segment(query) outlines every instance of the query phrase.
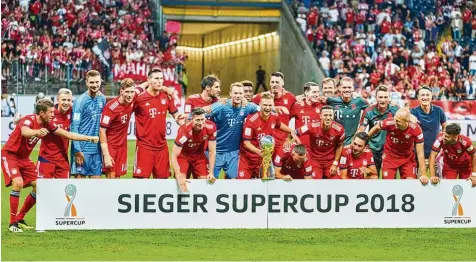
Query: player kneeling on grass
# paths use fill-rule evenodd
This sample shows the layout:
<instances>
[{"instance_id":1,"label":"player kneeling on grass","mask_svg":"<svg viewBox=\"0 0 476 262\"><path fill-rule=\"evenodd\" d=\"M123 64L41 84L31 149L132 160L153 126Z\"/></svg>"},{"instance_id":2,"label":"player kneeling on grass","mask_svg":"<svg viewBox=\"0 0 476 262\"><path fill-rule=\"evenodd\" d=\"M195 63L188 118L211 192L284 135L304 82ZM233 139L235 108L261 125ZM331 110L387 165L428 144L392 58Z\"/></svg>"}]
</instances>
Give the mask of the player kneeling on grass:
<instances>
[{"instance_id":1,"label":"player kneeling on grass","mask_svg":"<svg viewBox=\"0 0 476 262\"><path fill-rule=\"evenodd\" d=\"M36 166L29 158L32 151L39 140L47 134L52 133L73 140L87 141L97 143L99 139L96 137L87 136L71 133L60 128L53 123L54 113L55 111L53 102L50 99L46 98L38 101L35 108L35 114L25 116L19 121L2 150L2 160L1 164L6 187L12 186L12 190L10 194L10 217L9 230L13 232L22 232L22 229L32 228L25 223L24 217L29 210L33 207L36 202L36 180L39 175ZM31 194L27 197L23 206L17 216L20 192L23 188L30 186L33 188Z\"/></svg>"},{"instance_id":2,"label":"player kneeling on grass","mask_svg":"<svg viewBox=\"0 0 476 262\"><path fill-rule=\"evenodd\" d=\"M417 157L419 165L419 173L420 181L425 185L429 182L426 172L423 143L424 141L422 130L418 124L410 122L410 113L408 109L402 108L396 112L395 118L388 118L372 128L368 133L370 138L381 130L386 130L387 132L382 159L382 163L383 179L396 179L397 170L399 170L401 179L417 179L417 164L415 160L414 149L416 148Z\"/></svg>"},{"instance_id":3,"label":"player kneeling on grass","mask_svg":"<svg viewBox=\"0 0 476 262\"><path fill-rule=\"evenodd\" d=\"M135 84L133 80L129 78L125 78L121 83L120 95L107 103L103 110L100 125L99 135L100 139L103 158L103 170L106 174L107 178L119 178L127 173L128 164L127 163L127 136L131 115L133 111L133 103L135 92Z\"/></svg>"},{"instance_id":4,"label":"player kneeling on grass","mask_svg":"<svg viewBox=\"0 0 476 262\"><path fill-rule=\"evenodd\" d=\"M439 134L433 145L429 160L430 179L433 184L437 184L440 178L436 176L435 165L436 158L441 149L443 151L442 176L446 179L470 179L474 188L476 185L476 150L471 141L468 137L460 134L461 128L458 124L452 123L447 125L444 132Z\"/></svg>"},{"instance_id":5,"label":"player kneeling on grass","mask_svg":"<svg viewBox=\"0 0 476 262\"><path fill-rule=\"evenodd\" d=\"M373 155L371 150L366 147L369 141L369 137L367 133L363 132L359 132L355 134L355 135L350 145L344 147L342 153L339 166L342 179L378 179L376 167L374 162Z\"/></svg>"},{"instance_id":6,"label":"player kneeling on grass","mask_svg":"<svg viewBox=\"0 0 476 262\"><path fill-rule=\"evenodd\" d=\"M277 179L282 179L285 181L291 181L294 179L312 179L313 168L307 154L306 147L303 145L299 145L294 143L289 147L287 147L286 144L281 147L276 154L274 160L275 174Z\"/></svg>"},{"instance_id":7,"label":"player kneeling on grass","mask_svg":"<svg viewBox=\"0 0 476 262\"><path fill-rule=\"evenodd\" d=\"M187 192L186 183L186 174L189 169L195 177L199 177L201 179L207 179L212 183L215 181L214 170L216 155L216 126L212 121L206 120L205 116L206 112L201 108L195 108L191 111L192 117L192 121L181 126L178 131L172 150L171 164L181 189L183 192ZM204 148L207 141L208 141L208 146L209 158L206 157Z\"/></svg>"}]
</instances>

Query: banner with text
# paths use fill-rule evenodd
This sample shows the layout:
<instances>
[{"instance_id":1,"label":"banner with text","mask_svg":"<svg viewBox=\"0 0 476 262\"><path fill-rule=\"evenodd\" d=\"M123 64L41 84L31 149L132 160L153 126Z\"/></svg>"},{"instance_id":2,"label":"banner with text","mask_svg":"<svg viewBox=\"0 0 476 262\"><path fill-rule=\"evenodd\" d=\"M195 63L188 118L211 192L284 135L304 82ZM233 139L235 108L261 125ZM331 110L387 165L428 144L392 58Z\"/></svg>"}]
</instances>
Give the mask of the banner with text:
<instances>
[{"instance_id":1,"label":"banner with text","mask_svg":"<svg viewBox=\"0 0 476 262\"><path fill-rule=\"evenodd\" d=\"M179 194L176 180L104 180L100 181L84 180L57 180L39 179L38 183L37 196L37 230L120 229L161 228L404 228L475 227L476 207L473 202L476 197L476 191L467 180L446 180L437 185L422 186L418 181L407 181L403 180L389 181L376 180L356 181L297 180L290 182L281 181L241 180L218 180L213 186L202 180L192 180L188 185L190 194Z\"/></svg>"}]
</instances>

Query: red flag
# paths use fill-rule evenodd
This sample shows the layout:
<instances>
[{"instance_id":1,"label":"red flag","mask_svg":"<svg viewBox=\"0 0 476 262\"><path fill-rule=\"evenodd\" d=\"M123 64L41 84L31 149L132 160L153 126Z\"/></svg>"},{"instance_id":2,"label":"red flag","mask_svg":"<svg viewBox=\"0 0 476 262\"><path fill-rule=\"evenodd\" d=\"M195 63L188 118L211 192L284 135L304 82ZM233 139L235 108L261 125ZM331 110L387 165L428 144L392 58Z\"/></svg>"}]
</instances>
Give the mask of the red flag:
<instances>
[{"instance_id":1,"label":"red flag","mask_svg":"<svg viewBox=\"0 0 476 262\"><path fill-rule=\"evenodd\" d=\"M172 21L167 21L166 24L166 31L169 33L180 33L181 31L181 24L180 22Z\"/></svg>"}]
</instances>

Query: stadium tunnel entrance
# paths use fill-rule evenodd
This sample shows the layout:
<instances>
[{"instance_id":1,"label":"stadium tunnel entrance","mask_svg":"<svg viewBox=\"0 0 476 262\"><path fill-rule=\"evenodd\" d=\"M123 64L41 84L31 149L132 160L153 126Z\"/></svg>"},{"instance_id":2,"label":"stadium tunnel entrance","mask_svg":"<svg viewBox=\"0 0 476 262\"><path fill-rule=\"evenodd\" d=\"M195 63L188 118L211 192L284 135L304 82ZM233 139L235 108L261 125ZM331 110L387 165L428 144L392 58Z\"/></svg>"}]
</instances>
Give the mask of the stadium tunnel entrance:
<instances>
[{"instance_id":1,"label":"stadium tunnel entrance","mask_svg":"<svg viewBox=\"0 0 476 262\"><path fill-rule=\"evenodd\" d=\"M322 73L306 42L295 24L286 4L282 4L280 0L247 0L225 1L210 0L196 1L187 1L167 0L162 2L159 11L161 30L170 29L170 24L179 35L177 50L177 55L184 55L188 58L185 63L188 79L187 95L201 92L200 82L203 77L209 74L216 74L221 79L222 96L228 96L230 85L234 82L246 80L251 80L256 86L256 72L260 65L266 72L265 84L269 89L269 74L275 71L281 71L287 76L285 80L285 88L295 93L301 93L303 84L309 81L319 81L322 77Z\"/></svg>"}]
</instances>

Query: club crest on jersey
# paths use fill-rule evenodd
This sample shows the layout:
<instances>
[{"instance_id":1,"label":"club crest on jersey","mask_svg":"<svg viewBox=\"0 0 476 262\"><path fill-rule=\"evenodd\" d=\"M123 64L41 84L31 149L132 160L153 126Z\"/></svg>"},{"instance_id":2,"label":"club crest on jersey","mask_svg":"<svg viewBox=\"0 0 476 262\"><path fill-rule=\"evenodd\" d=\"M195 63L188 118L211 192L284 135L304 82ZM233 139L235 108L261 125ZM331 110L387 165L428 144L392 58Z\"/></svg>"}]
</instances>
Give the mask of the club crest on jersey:
<instances>
[{"instance_id":1,"label":"club crest on jersey","mask_svg":"<svg viewBox=\"0 0 476 262\"><path fill-rule=\"evenodd\" d=\"M164 106L166 104L166 100L164 99L162 99L161 102Z\"/></svg>"},{"instance_id":2,"label":"club crest on jersey","mask_svg":"<svg viewBox=\"0 0 476 262\"><path fill-rule=\"evenodd\" d=\"M363 160L363 165L366 166L367 164L367 160Z\"/></svg>"},{"instance_id":3,"label":"club crest on jersey","mask_svg":"<svg viewBox=\"0 0 476 262\"><path fill-rule=\"evenodd\" d=\"M239 114L240 116L244 116L244 114L245 114L243 110L241 110Z\"/></svg>"},{"instance_id":4,"label":"club crest on jersey","mask_svg":"<svg viewBox=\"0 0 476 262\"><path fill-rule=\"evenodd\" d=\"M208 136L204 136L203 139L203 140L207 140L208 138Z\"/></svg>"},{"instance_id":5,"label":"club crest on jersey","mask_svg":"<svg viewBox=\"0 0 476 262\"><path fill-rule=\"evenodd\" d=\"M335 136L330 136L329 138L330 140L334 140L335 138Z\"/></svg>"},{"instance_id":6,"label":"club crest on jersey","mask_svg":"<svg viewBox=\"0 0 476 262\"><path fill-rule=\"evenodd\" d=\"M288 105L286 104L288 104L288 100L286 99L283 100L284 104Z\"/></svg>"},{"instance_id":7,"label":"club crest on jersey","mask_svg":"<svg viewBox=\"0 0 476 262\"><path fill-rule=\"evenodd\" d=\"M13 168L11 171L12 174L15 175L18 173L18 172L16 168Z\"/></svg>"},{"instance_id":8,"label":"club crest on jersey","mask_svg":"<svg viewBox=\"0 0 476 262\"><path fill-rule=\"evenodd\" d=\"M136 171L137 174L140 174L141 173L141 169L139 168L137 168Z\"/></svg>"},{"instance_id":9,"label":"club crest on jersey","mask_svg":"<svg viewBox=\"0 0 476 262\"><path fill-rule=\"evenodd\" d=\"M354 104L352 104L351 107L354 111L356 109L356 105Z\"/></svg>"},{"instance_id":10,"label":"club crest on jersey","mask_svg":"<svg viewBox=\"0 0 476 262\"><path fill-rule=\"evenodd\" d=\"M70 119L70 115L68 113L67 118L69 121Z\"/></svg>"},{"instance_id":11,"label":"club crest on jersey","mask_svg":"<svg viewBox=\"0 0 476 262\"><path fill-rule=\"evenodd\" d=\"M411 138L410 137L410 134L406 134L405 137L407 139Z\"/></svg>"},{"instance_id":12,"label":"club crest on jersey","mask_svg":"<svg viewBox=\"0 0 476 262\"><path fill-rule=\"evenodd\" d=\"M461 148L460 150L459 148L457 151L458 154L461 154L462 152Z\"/></svg>"},{"instance_id":13,"label":"club crest on jersey","mask_svg":"<svg viewBox=\"0 0 476 262\"><path fill-rule=\"evenodd\" d=\"M388 171L384 171L384 176L387 177L388 175Z\"/></svg>"},{"instance_id":14,"label":"club crest on jersey","mask_svg":"<svg viewBox=\"0 0 476 262\"><path fill-rule=\"evenodd\" d=\"M244 177L244 172L242 171L240 171L239 174L240 177Z\"/></svg>"},{"instance_id":15,"label":"club crest on jersey","mask_svg":"<svg viewBox=\"0 0 476 262\"><path fill-rule=\"evenodd\" d=\"M271 127L273 130L275 128L275 124L272 124Z\"/></svg>"}]
</instances>

